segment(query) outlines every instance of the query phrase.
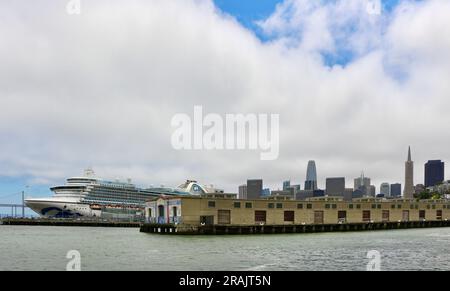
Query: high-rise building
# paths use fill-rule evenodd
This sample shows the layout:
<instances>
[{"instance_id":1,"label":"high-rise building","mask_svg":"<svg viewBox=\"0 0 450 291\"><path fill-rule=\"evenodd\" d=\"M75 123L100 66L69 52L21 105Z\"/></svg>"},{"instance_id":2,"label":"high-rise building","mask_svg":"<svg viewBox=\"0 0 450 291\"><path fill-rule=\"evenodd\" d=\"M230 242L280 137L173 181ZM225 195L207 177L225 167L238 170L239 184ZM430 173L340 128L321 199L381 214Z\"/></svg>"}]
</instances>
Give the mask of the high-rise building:
<instances>
[{"instance_id":1,"label":"high-rise building","mask_svg":"<svg viewBox=\"0 0 450 291\"><path fill-rule=\"evenodd\" d=\"M344 192L343 192L342 196L345 201L351 201L353 197L353 192L354 192L352 188L345 188Z\"/></svg>"},{"instance_id":2,"label":"high-rise building","mask_svg":"<svg viewBox=\"0 0 450 291\"><path fill-rule=\"evenodd\" d=\"M289 185L291 186L287 187L285 191L290 191L292 195L294 195L301 190L301 186L299 185Z\"/></svg>"},{"instance_id":3,"label":"high-rise building","mask_svg":"<svg viewBox=\"0 0 450 291\"><path fill-rule=\"evenodd\" d=\"M271 195L271 191L270 188L264 188L262 191L262 192L261 196L264 197L270 196Z\"/></svg>"},{"instance_id":4,"label":"high-rise building","mask_svg":"<svg viewBox=\"0 0 450 291\"><path fill-rule=\"evenodd\" d=\"M429 160L425 165L425 187L432 187L444 181L444 164L445 163L440 160Z\"/></svg>"},{"instance_id":5,"label":"high-rise building","mask_svg":"<svg viewBox=\"0 0 450 291\"><path fill-rule=\"evenodd\" d=\"M364 187L367 189L370 187L371 183L371 179L367 177L364 176L364 172L362 172L360 177L354 179L354 189L360 189Z\"/></svg>"},{"instance_id":6,"label":"high-rise building","mask_svg":"<svg viewBox=\"0 0 450 291\"><path fill-rule=\"evenodd\" d=\"M300 191L301 189L301 185L291 185L290 188L294 190L294 193Z\"/></svg>"},{"instance_id":7,"label":"high-rise building","mask_svg":"<svg viewBox=\"0 0 450 291\"><path fill-rule=\"evenodd\" d=\"M365 194L364 193L361 189L357 189L353 191L352 198L360 198L364 197Z\"/></svg>"},{"instance_id":8,"label":"high-rise building","mask_svg":"<svg viewBox=\"0 0 450 291\"><path fill-rule=\"evenodd\" d=\"M289 189L290 187L290 180L286 180L288 181L284 181L283 184L283 191L285 191Z\"/></svg>"},{"instance_id":9,"label":"high-rise building","mask_svg":"<svg viewBox=\"0 0 450 291\"><path fill-rule=\"evenodd\" d=\"M368 192L368 196L375 197L376 195L376 187L374 185L370 185L369 188Z\"/></svg>"},{"instance_id":10,"label":"high-rise building","mask_svg":"<svg viewBox=\"0 0 450 291\"><path fill-rule=\"evenodd\" d=\"M337 177L335 178L327 178L326 181L326 189L325 191L327 196L343 196L346 189L345 188L345 178L343 177Z\"/></svg>"},{"instance_id":11,"label":"high-rise building","mask_svg":"<svg viewBox=\"0 0 450 291\"><path fill-rule=\"evenodd\" d=\"M414 189L414 162L412 161L411 154L411 149L409 146L408 153L408 159L405 163L405 182L404 193L403 198L408 199L413 199L415 190Z\"/></svg>"},{"instance_id":12,"label":"high-rise building","mask_svg":"<svg viewBox=\"0 0 450 291\"><path fill-rule=\"evenodd\" d=\"M380 187L380 194L383 194L385 198L390 196L390 184L388 183L382 183Z\"/></svg>"},{"instance_id":13,"label":"high-rise building","mask_svg":"<svg viewBox=\"0 0 450 291\"><path fill-rule=\"evenodd\" d=\"M262 193L263 187L263 180L261 179L251 179L247 180L247 198L245 199L256 199L260 198Z\"/></svg>"},{"instance_id":14,"label":"high-rise building","mask_svg":"<svg viewBox=\"0 0 450 291\"><path fill-rule=\"evenodd\" d=\"M371 184L371 179L367 177L364 176L364 172L362 172L360 177L354 179L354 190L360 190L363 194L363 196L370 196L374 197L375 195L376 190L374 186L372 185Z\"/></svg>"},{"instance_id":15,"label":"high-rise building","mask_svg":"<svg viewBox=\"0 0 450 291\"><path fill-rule=\"evenodd\" d=\"M391 184L390 191L390 196L393 197L400 197L401 195L401 189L402 187L400 183L393 183L395 184Z\"/></svg>"},{"instance_id":16,"label":"high-rise building","mask_svg":"<svg viewBox=\"0 0 450 291\"><path fill-rule=\"evenodd\" d=\"M317 174L315 161L312 160L308 162L306 178L305 185L305 190L316 190L317 188Z\"/></svg>"},{"instance_id":17,"label":"high-rise building","mask_svg":"<svg viewBox=\"0 0 450 291\"><path fill-rule=\"evenodd\" d=\"M239 194L239 199L247 199L247 186L245 183L244 185L240 185L239 187L238 196Z\"/></svg>"}]
</instances>

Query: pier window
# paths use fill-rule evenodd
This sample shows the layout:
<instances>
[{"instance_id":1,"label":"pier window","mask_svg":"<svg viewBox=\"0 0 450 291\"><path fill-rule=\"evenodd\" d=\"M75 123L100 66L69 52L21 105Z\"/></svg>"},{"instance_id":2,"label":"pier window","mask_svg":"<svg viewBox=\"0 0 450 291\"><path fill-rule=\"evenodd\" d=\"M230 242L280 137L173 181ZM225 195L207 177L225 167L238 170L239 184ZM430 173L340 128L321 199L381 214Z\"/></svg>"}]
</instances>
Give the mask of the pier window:
<instances>
[{"instance_id":1,"label":"pier window","mask_svg":"<svg viewBox=\"0 0 450 291\"><path fill-rule=\"evenodd\" d=\"M381 209L382 207L381 203L380 205L379 203L377 206L378 209Z\"/></svg>"},{"instance_id":2,"label":"pier window","mask_svg":"<svg viewBox=\"0 0 450 291\"><path fill-rule=\"evenodd\" d=\"M178 210L176 206L175 205L172 209L172 215L173 217L177 217L178 215Z\"/></svg>"},{"instance_id":3,"label":"pier window","mask_svg":"<svg viewBox=\"0 0 450 291\"><path fill-rule=\"evenodd\" d=\"M371 220L371 214L370 210L365 210L362 212L362 216L363 222L370 222Z\"/></svg>"},{"instance_id":4,"label":"pier window","mask_svg":"<svg viewBox=\"0 0 450 291\"><path fill-rule=\"evenodd\" d=\"M234 208L241 208L241 203L239 202L234 202Z\"/></svg>"},{"instance_id":5,"label":"pier window","mask_svg":"<svg viewBox=\"0 0 450 291\"><path fill-rule=\"evenodd\" d=\"M245 204L245 208L252 208L252 203L250 202L246 202Z\"/></svg>"},{"instance_id":6,"label":"pier window","mask_svg":"<svg viewBox=\"0 0 450 291\"><path fill-rule=\"evenodd\" d=\"M383 210L382 213L382 221L384 222L388 222L390 219L390 214L389 210Z\"/></svg>"},{"instance_id":7,"label":"pier window","mask_svg":"<svg viewBox=\"0 0 450 291\"><path fill-rule=\"evenodd\" d=\"M163 205L159 205L158 208L158 217L163 217L165 216L164 211L165 209Z\"/></svg>"},{"instance_id":8,"label":"pier window","mask_svg":"<svg viewBox=\"0 0 450 291\"><path fill-rule=\"evenodd\" d=\"M274 203L268 203L268 207L269 209L273 209L274 207Z\"/></svg>"},{"instance_id":9,"label":"pier window","mask_svg":"<svg viewBox=\"0 0 450 291\"><path fill-rule=\"evenodd\" d=\"M371 208L374 209L376 209L376 204L372 204Z\"/></svg>"},{"instance_id":10,"label":"pier window","mask_svg":"<svg viewBox=\"0 0 450 291\"><path fill-rule=\"evenodd\" d=\"M432 207L432 209L436 209L436 205L433 204Z\"/></svg>"},{"instance_id":11,"label":"pier window","mask_svg":"<svg viewBox=\"0 0 450 291\"><path fill-rule=\"evenodd\" d=\"M258 223L265 223L266 221L266 211L255 211L255 222Z\"/></svg>"},{"instance_id":12,"label":"pier window","mask_svg":"<svg viewBox=\"0 0 450 291\"><path fill-rule=\"evenodd\" d=\"M324 211L314 211L314 223L317 224L323 224L324 222Z\"/></svg>"},{"instance_id":13,"label":"pier window","mask_svg":"<svg viewBox=\"0 0 450 291\"><path fill-rule=\"evenodd\" d=\"M214 216L201 216L200 219L200 223L204 225L213 225L214 223Z\"/></svg>"},{"instance_id":14,"label":"pier window","mask_svg":"<svg viewBox=\"0 0 450 291\"><path fill-rule=\"evenodd\" d=\"M425 220L426 216L426 211L424 210L420 210L419 213L419 220Z\"/></svg>"},{"instance_id":15,"label":"pier window","mask_svg":"<svg viewBox=\"0 0 450 291\"><path fill-rule=\"evenodd\" d=\"M395 209L395 204L392 204L391 207L393 209Z\"/></svg>"},{"instance_id":16,"label":"pier window","mask_svg":"<svg viewBox=\"0 0 450 291\"><path fill-rule=\"evenodd\" d=\"M347 218L347 212L345 211L338 211L338 222L342 223L345 222L346 222Z\"/></svg>"},{"instance_id":17,"label":"pier window","mask_svg":"<svg viewBox=\"0 0 450 291\"><path fill-rule=\"evenodd\" d=\"M400 205L399 203L397 206L397 209L401 209L402 207L401 203Z\"/></svg>"},{"instance_id":18,"label":"pier window","mask_svg":"<svg viewBox=\"0 0 450 291\"><path fill-rule=\"evenodd\" d=\"M436 213L436 219L438 220L442 220L442 210L437 210Z\"/></svg>"},{"instance_id":19,"label":"pier window","mask_svg":"<svg viewBox=\"0 0 450 291\"><path fill-rule=\"evenodd\" d=\"M354 207L354 205L353 204L349 204L349 209L353 209Z\"/></svg>"},{"instance_id":20,"label":"pier window","mask_svg":"<svg viewBox=\"0 0 450 291\"><path fill-rule=\"evenodd\" d=\"M403 210L402 215L402 221L409 221L409 210Z\"/></svg>"},{"instance_id":21,"label":"pier window","mask_svg":"<svg viewBox=\"0 0 450 291\"><path fill-rule=\"evenodd\" d=\"M215 208L216 206L216 205L215 201L208 201L208 207L211 208Z\"/></svg>"},{"instance_id":22,"label":"pier window","mask_svg":"<svg viewBox=\"0 0 450 291\"><path fill-rule=\"evenodd\" d=\"M332 209L337 209L337 204L332 204Z\"/></svg>"},{"instance_id":23,"label":"pier window","mask_svg":"<svg viewBox=\"0 0 450 291\"><path fill-rule=\"evenodd\" d=\"M283 204L281 203L277 203L276 206L277 209L282 209L283 208Z\"/></svg>"},{"instance_id":24,"label":"pier window","mask_svg":"<svg viewBox=\"0 0 450 291\"><path fill-rule=\"evenodd\" d=\"M325 208L328 209L330 209L330 204L325 204Z\"/></svg>"},{"instance_id":25,"label":"pier window","mask_svg":"<svg viewBox=\"0 0 450 291\"><path fill-rule=\"evenodd\" d=\"M287 222L294 222L295 220L295 212L293 211L284 211L284 221Z\"/></svg>"},{"instance_id":26,"label":"pier window","mask_svg":"<svg viewBox=\"0 0 450 291\"><path fill-rule=\"evenodd\" d=\"M356 207L357 209L361 209L361 205L359 204L357 204Z\"/></svg>"},{"instance_id":27,"label":"pier window","mask_svg":"<svg viewBox=\"0 0 450 291\"><path fill-rule=\"evenodd\" d=\"M303 204L299 203L298 205L297 203L297 208L299 209L303 209Z\"/></svg>"},{"instance_id":28,"label":"pier window","mask_svg":"<svg viewBox=\"0 0 450 291\"><path fill-rule=\"evenodd\" d=\"M427 205L427 209L430 209L430 205Z\"/></svg>"},{"instance_id":29,"label":"pier window","mask_svg":"<svg viewBox=\"0 0 450 291\"><path fill-rule=\"evenodd\" d=\"M307 209L312 209L312 204L307 204Z\"/></svg>"},{"instance_id":30,"label":"pier window","mask_svg":"<svg viewBox=\"0 0 450 291\"><path fill-rule=\"evenodd\" d=\"M221 224L230 224L231 222L231 211L229 210L218 210L218 223Z\"/></svg>"}]
</instances>

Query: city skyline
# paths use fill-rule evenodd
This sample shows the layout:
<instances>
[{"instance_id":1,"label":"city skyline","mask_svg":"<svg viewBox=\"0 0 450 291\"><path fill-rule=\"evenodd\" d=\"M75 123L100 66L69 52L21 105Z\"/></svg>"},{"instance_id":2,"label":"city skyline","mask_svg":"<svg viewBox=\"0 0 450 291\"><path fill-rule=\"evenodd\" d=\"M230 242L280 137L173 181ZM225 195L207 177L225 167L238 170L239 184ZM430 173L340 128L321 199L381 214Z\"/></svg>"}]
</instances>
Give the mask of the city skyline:
<instances>
[{"instance_id":1,"label":"city skyline","mask_svg":"<svg viewBox=\"0 0 450 291\"><path fill-rule=\"evenodd\" d=\"M353 187L349 187L349 182L347 181L347 177L341 177L337 176L333 177L324 177L325 182L323 187L318 187L318 189L326 190L326 185L327 179L339 179L343 178L345 183L343 189L350 189L357 190L363 187L367 187L369 192L363 194L370 195L371 188L375 187L375 195L391 192L391 186L401 185L401 195L404 196L405 186L408 180L410 185L408 190L409 199L415 192L415 187L422 184L414 180L414 162L412 159L411 146L408 147L407 159L404 170L405 175L403 181L404 182L396 181L384 181L377 185L372 182L371 178L365 176L364 171L362 171L360 176L353 179ZM434 171L432 174L442 178L442 179L434 177L435 185L437 180L441 180L438 183L448 180L444 176L445 170L445 162L438 160L429 160L425 163L424 180L426 173L427 165L431 163L439 164L438 175ZM317 183L316 164L314 160L309 160L307 165L306 178L303 185L307 186L308 177L313 177L313 172ZM289 179L283 183L283 187L281 189L285 190L285 183L288 182L290 186L293 182ZM280 186L273 188L280 191ZM301 190L310 190L305 187ZM383 186L384 186L384 190L382 191ZM310 172L310 175L307 173Z\"/></svg>"},{"instance_id":2,"label":"city skyline","mask_svg":"<svg viewBox=\"0 0 450 291\"><path fill-rule=\"evenodd\" d=\"M316 177L317 189L326 190L326 180L334 177L323 177L322 180L317 177L317 168L315 160L307 160L305 180L298 179L282 179L281 181L269 184L264 178L252 179L246 179L247 181L257 181L262 180L261 189L269 189L272 191L283 190L286 182L291 186L304 186L300 189L305 191L304 187L308 177ZM363 170L360 177L356 178L350 178L343 176L345 182L344 189L351 189L355 190L356 180L362 178L367 179L370 186L375 187L375 195L381 194L381 184L387 183L391 186L397 184L397 183L401 185L401 194L403 198L405 185L404 181L384 180L379 184L373 183L371 178L366 178ZM241 182L234 186L230 186L230 188L226 188L228 192L240 194L241 193L240 188L248 185ZM11 194L8 195L7 200L3 199L3 200L7 202L20 200L20 191L16 189L12 189L9 191L16 191L17 195L11 199ZM412 161L411 147L409 145L408 150L408 156L404 167L407 167L409 161ZM40 188L43 197L49 193L46 185ZM423 179L419 178L414 182L413 186L419 185ZM440 161L444 165L446 164L440 160L429 160L426 162L435 161ZM30 185L26 185L26 190L30 189ZM37 197L41 196L39 192L36 196ZM247 189L245 189L245 195L247 195ZM27 194L34 194L31 192L27 192ZM308 175L308 170L310 170L310 175ZM444 181L447 180L444 175ZM125 181L130 178L121 180ZM425 170L423 174L425 178ZM0 202L2 199L0 195ZM340 177L337 174L336 177ZM55 185L49 185L50 187ZM406 179L405 175L404 179Z\"/></svg>"}]
</instances>

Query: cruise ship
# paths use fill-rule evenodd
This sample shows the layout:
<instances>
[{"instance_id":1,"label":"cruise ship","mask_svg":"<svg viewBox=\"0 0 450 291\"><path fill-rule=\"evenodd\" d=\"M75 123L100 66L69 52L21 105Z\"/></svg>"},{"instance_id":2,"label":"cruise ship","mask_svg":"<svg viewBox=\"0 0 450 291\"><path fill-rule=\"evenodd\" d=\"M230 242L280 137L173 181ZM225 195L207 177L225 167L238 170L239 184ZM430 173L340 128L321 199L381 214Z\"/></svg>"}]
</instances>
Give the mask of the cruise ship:
<instances>
[{"instance_id":1,"label":"cruise ship","mask_svg":"<svg viewBox=\"0 0 450 291\"><path fill-rule=\"evenodd\" d=\"M50 188L54 195L48 198L29 198L25 199L25 205L41 216L46 217L64 218L71 217L96 217L108 219L133 219L138 220L144 217L143 211L145 204L150 198L162 195L201 195L207 193L223 193L223 190L215 189L212 185L208 187L200 184L193 180L189 180L175 188L160 187L158 188L139 188L133 184L128 180L127 182L109 181L95 177L95 173L89 168L82 177L76 177L68 178L64 185L55 186Z\"/></svg>"}]
</instances>

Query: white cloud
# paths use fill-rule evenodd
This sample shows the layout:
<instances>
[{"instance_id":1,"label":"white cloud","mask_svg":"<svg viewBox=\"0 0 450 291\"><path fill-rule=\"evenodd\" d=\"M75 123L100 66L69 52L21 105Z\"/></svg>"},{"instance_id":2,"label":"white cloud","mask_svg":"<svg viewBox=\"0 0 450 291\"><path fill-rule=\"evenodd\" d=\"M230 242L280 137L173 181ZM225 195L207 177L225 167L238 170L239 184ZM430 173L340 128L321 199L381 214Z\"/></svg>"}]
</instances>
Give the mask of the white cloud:
<instances>
[{"instance_id":1,"label":"white cloud","mask_svg":"<svg viewBox=\"0 0 450 291\"><path fill-rule=\"evenodd\" d=\"M252 177L263 177L270 187L289 177L298 183L304 179L307 161L315 158L322 186L326 176L347 176L348 187L363 168L377 183L403 181L403 167L407 146L411 143L417 164L416 183L422 182L422 164L426 159L441 158L450 161L448 127L450 59L449 4L444 0L432 0L421 3L406 2L390 15L379 18L362 13L361 1L338 1L334 4L312 4L317 1L285 1L262 25L266 32L279 36L277 41L262 43L232 18L220 12L208 1L97 1L84 1L81 15L66 15L64 2L43 1L31 4L26 1L0 2L0 176L29 175L37 180L60 181L67 176L78 174L84 167L92 166L101 176L126 178L131 177L141 183L175 185L188 177L223 186L229 191L237 191L237 185ZM281 131L280 159L272 162L259 161L259 151L174 151L170 145L172 115L179 112L192 114L193 105L201 104L208 113L280 113ZM359 57L345 67L324 66L318 52L336 53L343 43ZM405 75L404 79L397 79L398 71ZM355 31L344 30L354 24Z\"/></svg>"},{"instance_id":2,"label":"white cloud","mask_svg":"<svg viewBox=\"0 0 450 291\"><path fill-rule=\"evenodd\" d=\"M311 52L320 52L336 56L344 52L356 55L361 55L380 45L380 34L383 30L387 20L384 14L380 15L369 14L367 11L367 1L361 0L330 1L322 0L317 1L305 0L285 0L282 4L278 5L275 12L267 19L257 22L267 35L275 38L294 47Z\"/></svg>"}]
</instances>

